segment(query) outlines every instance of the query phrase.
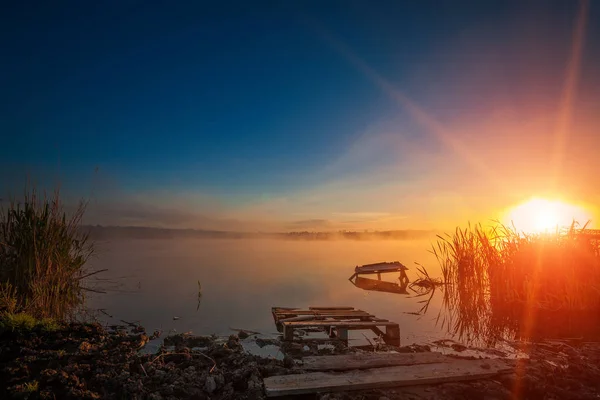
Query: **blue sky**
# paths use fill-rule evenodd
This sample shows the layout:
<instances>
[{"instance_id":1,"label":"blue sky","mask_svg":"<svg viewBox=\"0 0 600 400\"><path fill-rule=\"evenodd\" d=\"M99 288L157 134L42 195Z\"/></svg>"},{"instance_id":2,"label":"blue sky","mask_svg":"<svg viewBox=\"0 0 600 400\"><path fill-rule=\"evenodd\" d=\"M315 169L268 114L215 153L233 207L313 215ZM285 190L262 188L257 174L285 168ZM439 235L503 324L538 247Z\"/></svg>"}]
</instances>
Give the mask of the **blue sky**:
<instances>
[{"instance_id":1,"label":"blue sky","mask_svg":"<svg viewBox=\"0 0 600 400\"><path fill-rule=\"evenodd\" d=\"M565 195L595 202L599 197L587 184L598 166L590 146L596 145L600 62L591 49L599 47L600 8L588 3L581 55L573 58L574 36L580 4L574 1L377 1L226 2L218 6L206 2L112 1L100 2L61 1L55 2L13 2L2 14L0 82L1 177L11 192L21 185L27 173L46 186L58 180L72 197L94 195L90 221L100 223L233 228L308 227L312 228L433 226L453 210L456 219L479 217L528 196L555 192L558 181ZM560 171L547 172L547 158L553 158L568 81L569 62L576 59L575 96L569 97L568 138L561 148Z\"/></svg>"}]
</instances>

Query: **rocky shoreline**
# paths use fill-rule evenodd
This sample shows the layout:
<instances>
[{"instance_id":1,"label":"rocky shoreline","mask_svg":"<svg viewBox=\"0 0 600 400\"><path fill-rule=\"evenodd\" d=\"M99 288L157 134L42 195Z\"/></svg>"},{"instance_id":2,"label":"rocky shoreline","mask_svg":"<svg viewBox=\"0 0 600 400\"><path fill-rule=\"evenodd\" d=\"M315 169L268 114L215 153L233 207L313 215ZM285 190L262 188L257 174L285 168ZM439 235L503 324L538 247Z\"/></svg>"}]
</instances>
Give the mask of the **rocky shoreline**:
<instances>
[{"instance_id":1,"label":"rocky shoreline","mask_svg":"<svg viewBox=\"0 0 600 400\"><path fill-rule=\"evenodd\" d=\"M266 377L298 372L294 367L304 355L348 353L360 350L346 348L342 345L320 346L313 343L283 345L277 341L250 337L244 332L226 338L180 335L167 337L157 353L143 354L140 350L159 333L149 336L139 327L125 329L121 327L105 328L98 324L69 324L51 332L36 330L17 330L0 332L0 399L261 399L265 398L263 381ZM526 349L530 359L520 361L516 373L489 380L392 389L315 395L320 399L514 399L597 399L600 393L600 343L555 342L536 343ZM247 353L242 344L252 341L259 346L276 345L281 346L282 359L266 358ZM428 347L412 345L393 350L404 352L430 351Z\"/></svg>"}]
</instances>

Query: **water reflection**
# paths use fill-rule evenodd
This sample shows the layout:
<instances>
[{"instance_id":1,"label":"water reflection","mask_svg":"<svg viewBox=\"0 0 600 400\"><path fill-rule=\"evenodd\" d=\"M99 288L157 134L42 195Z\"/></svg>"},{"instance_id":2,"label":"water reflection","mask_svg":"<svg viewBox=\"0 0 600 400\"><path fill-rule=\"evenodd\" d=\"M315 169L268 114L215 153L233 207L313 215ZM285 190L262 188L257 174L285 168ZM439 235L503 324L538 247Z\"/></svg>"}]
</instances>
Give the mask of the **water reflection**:
<instances>
[{"instance_id":1,"label":"water reflection","mask_svg":"<svg viewBox=\"0 0 600 400\"><path fill-rule=\"evenodd\" d=\"M407 289L409 281L406 271L409 269L399 262L396 261L392 262L383 262L358 266L355 267L355 273L348 279L357 287L366 290L376 291L400 294L408 294ZM399 272L398 283L381 280L382 274L391 274ZM366 278L365 276L377 275L377 279Z\"/></svg>"},{"instance_id":2,"label":"water reflection","mask_svg":"<svg viewBox=\"0 0 600 400\"><path fill-rule=\"evenodd\" d=\"M408 295L409 293L407 290L408 282L400 284L393 282L388 282L383 280L377 279L372 279L363 277L358 274L354 274L349 280L357 287L366 290L376 291Z\"/></svg>"},{"instance_id":3,"label":"water reflection","mask_svg":"<svg viewBox=\"0 0 600 400\"><path fill-rule=\"evenodd\" d=\"M404 288L409 293L399 297L397 292L358 289L347 281L349 275L348 266L371 262L374 257L381 259L395 259L400 254L404 260L416 260L426 265L435 265L433 256L426 251L429 245L427 241L346 241L312 242L273 240L129 240L119 239L105 245L103 253L94 262L94 268L109 268L100 285L108 294L93 294L88 300L89 308L106 310L99 318L117 324L119 320L138 321L150 331L155 330L230 335L232 327L269 334L276 331L270 311L272 307L352 306L400 324L403 344L446 338L447 334L439 328L431 318L416 318L406 313L414 311L416 300L407 300L414 291ZM440 310L442 298L436 294L431 301L430 310ZM413 282L416 277L413 268L405 272ZM198 308L199 288L202 302ZM394 280L402 287L395 273ZM432 271L439 277L439 270Z\"/></svg>"}]
</instances>

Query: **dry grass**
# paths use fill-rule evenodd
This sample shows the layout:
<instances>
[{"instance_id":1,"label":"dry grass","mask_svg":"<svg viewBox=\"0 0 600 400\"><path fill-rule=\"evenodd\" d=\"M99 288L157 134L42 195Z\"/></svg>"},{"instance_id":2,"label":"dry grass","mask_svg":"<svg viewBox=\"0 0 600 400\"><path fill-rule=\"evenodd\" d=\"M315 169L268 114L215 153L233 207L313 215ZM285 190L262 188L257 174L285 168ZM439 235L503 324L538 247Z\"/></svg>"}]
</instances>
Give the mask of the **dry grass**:
<instances>
[{"instance_id":1,"label":"dry grass","mask_svg":"<svg viewBox=\"0 0 600 400\"><path fill-rule=\"evenodd\" d=\"M447 285L443 301L449 313L443 322L451 332L457 334L464 339L482 339L491 343L497 338L513 334L522 338L557 334L550 328L578 328L590 314L596 317L600 312L600 241L597 236L586 234L585 226L579 229L574 222L569 229L550 234L524 235L512 228L499 224L485 230L481 225L470 225L463 229L459 228L452 235L440 236L432 250L439 262Z\"/></svg>"},{"instance_id":2,"label":"dry grass","mask_svg":"<svg viewBox=\"0 0 600 400\"><path fill-rule=\"evenodd\" d=\"M83 302L85 289L82 285L82 279L90 275L84 271L84 264L94 252L94 246L80 228L86 204L81 202L75 212L69 217L63 210L58 190L52 197L44 196L40 198L35 189L26 189L22 203L12 202L5 208L0 208L0 310L11 313L26 312L38 318L48 317L62 319L68 317L73 310Z\"/></svg>"}]
</instances>

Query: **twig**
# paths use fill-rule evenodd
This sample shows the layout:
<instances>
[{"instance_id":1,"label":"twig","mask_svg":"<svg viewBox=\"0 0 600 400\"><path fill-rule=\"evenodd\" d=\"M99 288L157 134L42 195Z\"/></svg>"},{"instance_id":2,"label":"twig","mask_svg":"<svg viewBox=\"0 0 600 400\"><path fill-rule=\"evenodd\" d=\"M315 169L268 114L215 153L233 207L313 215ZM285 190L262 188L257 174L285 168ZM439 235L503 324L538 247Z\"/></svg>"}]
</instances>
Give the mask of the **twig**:
<instances>
[{"instance_id":1,"label":"twig","mask_svg":"<svg viewBox=\"0 0 600 400\"><path fill-rule=\"evenodd\" d=\"M87 274L80 277L77 279L81 280L90 276L92 276L102 272L108 271L108 269L101 269Z\"/></svg>"},{"instance_id":2,"label":"twig","mask_svg":"<svg viewBox=\"0 0 600 400\"><path fill-rule=\"evenodd\" d=\"M113 316L107 313L105 309L98 309L98 311L99 311L107 316L111 318L113 318Z\"/></svg>"},{"instance_id":3,"label":"twig","mask_svg":"<svg viewBox=\"0 0 600 400\"><path fill-rule=\"evenodd\" d=\"M373 348L374 352L376 348L375 346L363 332L362 334L367 341Z\"/></svg>"},{"instance_id":4,"label":"twig","mask_svg":"<svg viewBox=\"0 0 600 400\"><path fill-rule=\"evenodd\" d=\"M202 356L208 359L213 362L213 366L209 371L209 373L212 373L216 367L217 366L216 361L212 358L200 352L196 352L198 353L194 353L192 354L197 354Z\"/></svg>"},{"instance_id":5,"label":"twig","mask_svg":"<svg viewBox=\"0 0 600 400\"><path fill-rule=\"evenodd\" d=\"M93 292L96 293L105 294L108 292L104 291L98 290L85 287L83 287L80 289L87 291Z\"/></svg>"}]
</instances>

